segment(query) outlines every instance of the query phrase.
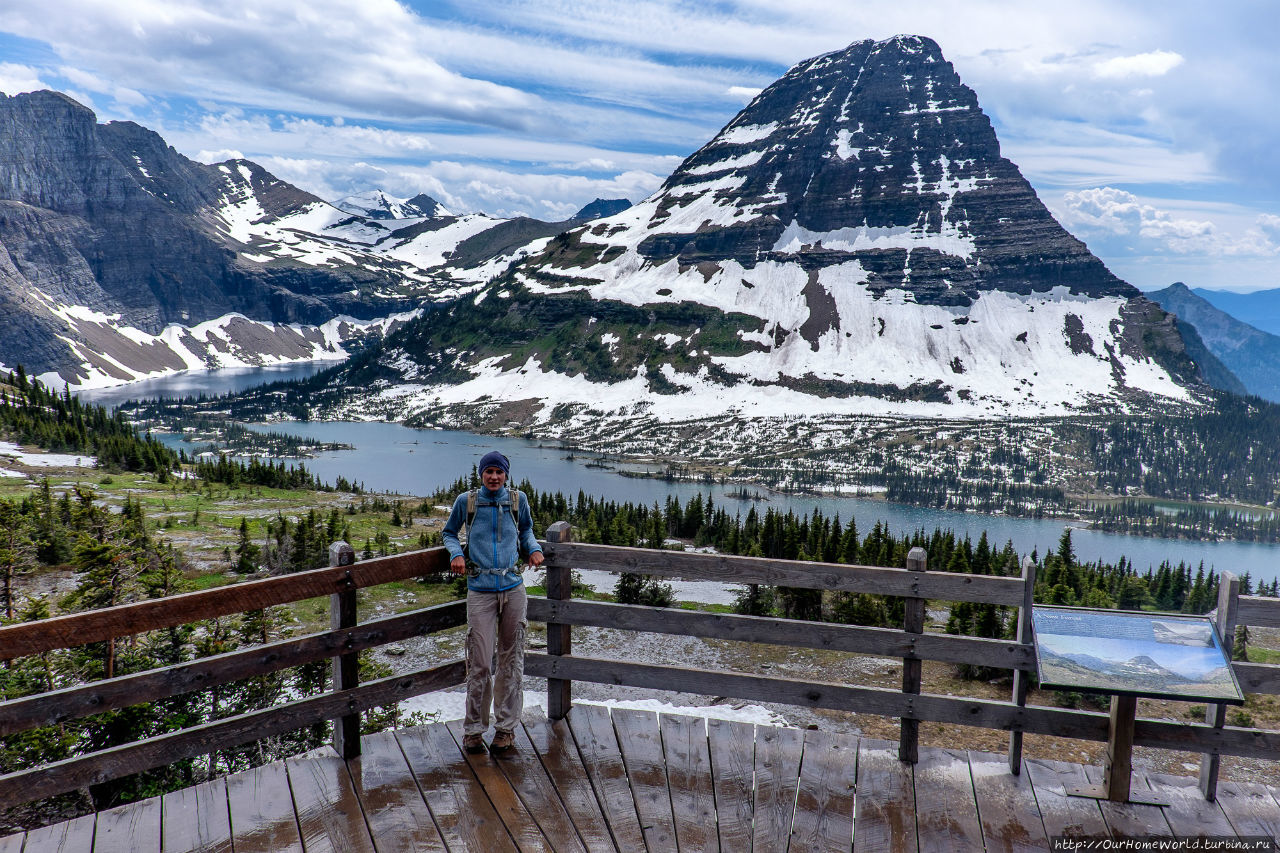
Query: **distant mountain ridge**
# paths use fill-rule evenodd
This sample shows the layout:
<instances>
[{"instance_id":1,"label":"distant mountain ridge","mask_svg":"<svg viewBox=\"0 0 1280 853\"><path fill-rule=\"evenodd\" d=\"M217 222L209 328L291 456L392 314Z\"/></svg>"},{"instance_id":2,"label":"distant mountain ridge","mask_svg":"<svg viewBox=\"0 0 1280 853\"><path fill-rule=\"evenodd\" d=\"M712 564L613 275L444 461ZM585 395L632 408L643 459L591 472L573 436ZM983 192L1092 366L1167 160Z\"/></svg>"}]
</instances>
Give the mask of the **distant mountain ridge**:
<instances>
[{"instance_id":1,"label":"distant mountain ridge","mask_svg":"<svg viewBox=\"0 0 1280 853\"><path fill-rule=\"evenodd\" d=\"M129 121L98 124L93 112L64 94L46 91L0 98L0 264L0 367L19 365L55 385L88 386L119 383L181 370L345 357L349 345L366 343L416 315L473 291L509 263L497 255L564 227L550 224L507 226L508 220L476 214L454 216L425 194L400 200L377 190L340 200L343 210L278 179L251 161L238 159L210 165L184 158L155 133ZM474 238L498 227L519 235L482 241Z\"/></svg>"},{"instance_id":2,"label":"distant mountain ridge","mask_svg":"<svg viewBox=\"0 0 1280 853\"><path fill-rule=\"evenodd\" d=\"M1237 319L1250 324L1255 328L1272 335L1280 336L1280 289L1270 289L1241 293L1201 288L1191 288L1192 292L1212 305Z\"/></svg>"},{"instance_id":3,"label":"distant mountain ridge","mask_svg":"<svg viewBox=\"0 0 1280 853\"><path fill-rule=\"evenodd\" d=\"M1280 337L1261 330L1236 318L1216 307L1194 290L1179 282L1164 289L1148 293L1148 297L1192 326L1209 351L1237 380L1237 388L1226 382L1213 382L1216 386L1239 393L1250 393L1280 403ZM1185 335L1189 342L1193 336Z\"/></svg>"},{"instance_id":4,"label":"distant mountain ridge","mask_svg":"<svg viewBox=\"0 0 1280 853\"><path fill-rule=\"evenodd\" d=\"M505 274L465 303L405 327L335 376L329 398L336 414L355 412L373 395L382 417L454 418L473 401L487 413L496 401L519 402L524 424L594 418L679 420L728 409L745 417L770 415L877 414L975 418L1131 411L1194 402L1204 379L1172 316L1117 277L1054 220L1014 164L1002 157L992 125L934 42L916 35L864 42L800 63L759 95L715 137L682 163L655 194L628 209L530 246Z\"/></svg>"}]
</instances>

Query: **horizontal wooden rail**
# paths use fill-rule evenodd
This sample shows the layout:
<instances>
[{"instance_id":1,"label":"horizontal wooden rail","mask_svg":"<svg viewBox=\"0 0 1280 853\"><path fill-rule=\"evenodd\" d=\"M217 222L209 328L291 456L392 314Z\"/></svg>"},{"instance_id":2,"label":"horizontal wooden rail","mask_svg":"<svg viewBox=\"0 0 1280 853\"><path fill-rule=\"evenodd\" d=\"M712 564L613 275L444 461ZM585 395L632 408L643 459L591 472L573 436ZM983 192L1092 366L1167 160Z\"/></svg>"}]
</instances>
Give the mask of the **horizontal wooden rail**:
<instances>
[{"instance_id":1,"label":"horizontal wooden rail","mask_svg":"<svg viewBox=\"0 0 1280 853\"><path fill-rule=\"evenodd\" d=\"M374 681L349 690L325 694L260 711L207 723L177 732L80 756L32 769L0 776L0 803L10 804L40 799L224 749L302 728L311 724L397 702L421 694L456 686L465 682L465 661L456 659L430 669Z\"/></svg>"},{"instance_id":2,"label":"horizontal wooden rail","mask_svg":"<svg viewBox=\"0 0 1280 853\"><path fill-rule=\"evenodd\" d=\"M688 668L642 664L593 658L531 654L526 655L525 674L670 691L718 695L735 698L963 725L1087 740L1108 741L1109 718L1105 714L931 694L905 694L887 688L861 687ZM1174 750L1226 754L1280 760L1280 732L1147 720L1137 721L1134 742L1138 745Z\"/></svg>"},{"instance_id":3,"label":"horizontal wooden rail","mask_svg":"<svg viewBox=\"0 0 1280 853\"><path fill-rule=\"evenodd\" d=\"M568 566L696 580L708 580L731 584L762 584L828 590L843 590L896 596L1017 606L1023 602L1023 581L1019 578L938 572L905 572L900 569L839 564L786 561L761 558L573 543L545 543L543 548L551 567Z\"/></svg>"},{"instance_id":4,"label":"horizontal wooden rail","mask_svg":"<svg viewBox=\"0 0 1280 853\"><path fill-rule=\"evenodd\" d=\"M1237 624L1264 627L1280 628L1280 599L1257 596L1240 596L1238 600Z\"/></svg>"},{"instance_id":5,"label":"horizontal wooden rail","mask_svg":"<svg viewBox=\"0 0 1280 853\"><path fill-rule=\"evenodd\" d=\"M230 652L181 664L30 696L0 703L0 737L40 726L56 724L144 702L148 702L272 672L345 653L350 653L466 624L466 601L456 601L360 624L356 627L323 632Z\"/></svg>"},{"instance_id":6,"label":"horizontal wooden rail","mask_svg":"<svg viewBox=\"0 0 1280 853\"><path fill-rule=\"evenodd\" d=\"M687 611L676 609L582 601L554 601L538 598L529 598L528 618L534 621L584 625L608 628L860 653L900 658L910 655L922 659L1035 671L1034 646L1011 641L940 634L911 634L898 629L866 627L728 614Z\"/></svg>"},{"instance_id":7,"label":"horizontal wooden rail","mask_svg":"<svg viewBox=\"0 0 1280 853\"><path fill-rule=\"evenodd\" d=\"M365 561L351 566L321 569L235 584L114 607L0 627L0 661L185 624L197 621L332 594L352 587L363 588L447 570L449 559L446 549L440 547Z\"/></svg>"}]
</instances>

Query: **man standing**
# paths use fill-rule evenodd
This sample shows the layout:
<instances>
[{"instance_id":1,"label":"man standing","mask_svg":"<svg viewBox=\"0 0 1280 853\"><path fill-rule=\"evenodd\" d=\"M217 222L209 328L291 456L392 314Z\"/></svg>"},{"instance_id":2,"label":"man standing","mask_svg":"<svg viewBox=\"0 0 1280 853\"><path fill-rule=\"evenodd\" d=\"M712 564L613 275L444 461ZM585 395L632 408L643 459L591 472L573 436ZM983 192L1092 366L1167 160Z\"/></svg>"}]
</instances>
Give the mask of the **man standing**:
<instances>
[{"instance_id":1,"label":"man standing","mask_svg":"<svg viewBox=\"0 0 1280 853\"><path fill-rule=\"evenodd\" d=\"M523 708L522 684L527 602L519 561L523 554L533 567L543 564L544 556L532 530L532 518L526 495L506 489L511 467L507 456L492 450L482 457L479 464L482 487L457 496L442 534L451 558L450 571L467 575L467 608L469 628L466 641L467 689L463 746L469 754L482 754L485 750L483 736L489 725L491 702L494 710L495 735L489 749L497 756L514 750L514 731ZM466 526L466 545L462 543L458 533ZM497 649L496 673L493 665L495 645Z\"/></svg>"}]
</instances>

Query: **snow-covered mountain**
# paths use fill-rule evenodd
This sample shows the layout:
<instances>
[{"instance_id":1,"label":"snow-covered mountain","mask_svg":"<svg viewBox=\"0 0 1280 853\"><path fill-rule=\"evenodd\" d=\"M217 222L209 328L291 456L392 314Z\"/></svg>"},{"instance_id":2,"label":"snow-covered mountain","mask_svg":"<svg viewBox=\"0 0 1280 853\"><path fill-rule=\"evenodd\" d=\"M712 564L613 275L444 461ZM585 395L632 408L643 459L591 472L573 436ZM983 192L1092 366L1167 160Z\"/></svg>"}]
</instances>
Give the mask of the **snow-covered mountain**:
<instances>
[{"instance_id":1,"label":"snow-covered mountain","mask_svg":"<svg viewBox=\"0 0 1280 853\"><path fill-rule=\"evenodd\" d=\"M425 194L419 194L410 199L402 199L391 196L379 189L374 189L344 197L332 202L333 206L348 213L371 219L386 220L401 220L452 215L439 202Z\"/></svg>"},{"instance_id":2,"label":"snow-covered mountain","mask_svg":"<svg viewBox=\"0 0 1280 853\"><path fill-rule=\"evenodd\" d=\"M504 277L427 323L410 323L335 379L332 412L364 411L425 422L531 424L693 419L730 412L744 417L890 414L978 418L1128 411L1192 402L1203 382L1172 317L1116 276L1055 221L1013 163L1003 157L991 123L934 42L914 35L865 42L800 63L763 92L708 143L684 161L655 194L631 208L532 245Z\"/></svg>"},{"instance_id":3,"label":"snow-covered mountain","mask_svg":"<svg viewBox=\"0 0 1280 853\"><path fill-rule=\"evenodd\" d=\"M0 243L0 367L22 366L49 382L84 387L120 383L179 370L346 356L352 342L365 343L424 311L470 293L518 254L519 245L561 226L478 215L453 216L425 194L402 201L376 191L348 199L345 211L278 179L247 159L208 165L185 159L154 133L129 121L98 125L92 112L62 93L38 92L0 99Z\"/></svg>"}]
</instances>

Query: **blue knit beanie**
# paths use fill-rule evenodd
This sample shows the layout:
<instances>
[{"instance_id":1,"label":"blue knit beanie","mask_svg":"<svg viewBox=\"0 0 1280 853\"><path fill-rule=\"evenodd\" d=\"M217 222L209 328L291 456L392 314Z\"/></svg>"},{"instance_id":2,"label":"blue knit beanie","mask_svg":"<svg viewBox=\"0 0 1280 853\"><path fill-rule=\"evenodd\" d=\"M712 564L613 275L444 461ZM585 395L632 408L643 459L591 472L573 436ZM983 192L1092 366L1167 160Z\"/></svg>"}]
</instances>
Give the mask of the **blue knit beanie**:
<instances>
[{"instance_id":1,"label":"blue knit beanie","mask_svg":"<svg viewBox=\"0 0 1280 853\"><path fill-rule=\"evenodd\" d=\"M509 475L510 471L510 464L508 458L498 451L490 451L481 458L478 468L481 473L487 468L492 467L500 468L503 472Z\"/></svg>"}]
</instances>

